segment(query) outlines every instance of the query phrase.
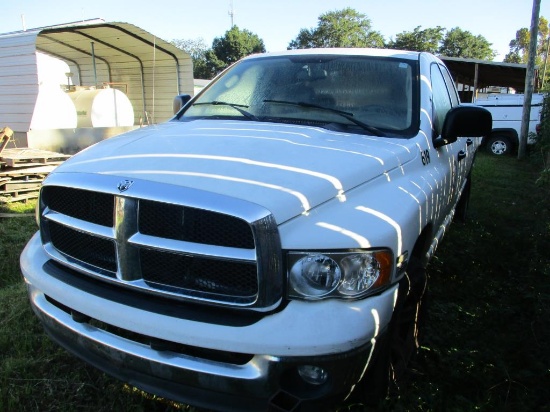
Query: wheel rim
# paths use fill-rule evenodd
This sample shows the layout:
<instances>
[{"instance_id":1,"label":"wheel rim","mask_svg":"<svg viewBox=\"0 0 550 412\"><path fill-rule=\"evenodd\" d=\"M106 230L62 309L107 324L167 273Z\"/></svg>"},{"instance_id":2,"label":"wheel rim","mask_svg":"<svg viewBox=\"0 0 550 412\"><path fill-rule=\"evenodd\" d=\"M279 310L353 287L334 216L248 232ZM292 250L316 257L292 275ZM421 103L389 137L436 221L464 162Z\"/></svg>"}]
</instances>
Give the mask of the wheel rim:
<instances>
[{"instance_id":1,"label":"wheel rim","mask_svg":"<svg viewBox=\"0 0 550 412\"><path fill-rule=\"evenodd\" d=\"M491 145L491 151L495 154L500 155L505 153L507 148L506 142L505 142L501 140L497 140L499 141L494 141Z\"/></svg>"}]
</instances>

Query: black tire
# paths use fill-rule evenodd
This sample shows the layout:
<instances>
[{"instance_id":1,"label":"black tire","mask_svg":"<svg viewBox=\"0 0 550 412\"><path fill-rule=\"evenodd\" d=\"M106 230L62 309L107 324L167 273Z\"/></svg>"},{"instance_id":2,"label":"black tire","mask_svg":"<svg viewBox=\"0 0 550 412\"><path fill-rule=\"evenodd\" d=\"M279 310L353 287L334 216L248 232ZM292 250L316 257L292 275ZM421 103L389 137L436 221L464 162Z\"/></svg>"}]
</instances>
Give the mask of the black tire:
<instances>
[{"instance_id":1,"label":"black tire","mask_svg":"<svg viewBox=\"0 0 550 412\"><path fill-rule=\"evenodd\" d=\"M367 405L376 405L386 398L396 396L410 378L410 364L416 355L420 345L421 333L426 314L425 295L427 280L426 271L417 259L411 258L405 275L399 284L399 290L396 305L387 331L382 340L378 342L371 364L362 380L358 385L355 394L359 401Z\"/></svg>"},{"instance_id":2,"label":"black tire","mask_svg":"<svg viewBox=\"0 0 550 412\"><path fill-rule=\"evenodd\" d=\"M489 152L490 153L497 156L507 155L511 154L512 150L512 144L511 140L507 137L502 135L495 135L489 137L486 142L486 147Z\"/></svg>"}]
</instances>

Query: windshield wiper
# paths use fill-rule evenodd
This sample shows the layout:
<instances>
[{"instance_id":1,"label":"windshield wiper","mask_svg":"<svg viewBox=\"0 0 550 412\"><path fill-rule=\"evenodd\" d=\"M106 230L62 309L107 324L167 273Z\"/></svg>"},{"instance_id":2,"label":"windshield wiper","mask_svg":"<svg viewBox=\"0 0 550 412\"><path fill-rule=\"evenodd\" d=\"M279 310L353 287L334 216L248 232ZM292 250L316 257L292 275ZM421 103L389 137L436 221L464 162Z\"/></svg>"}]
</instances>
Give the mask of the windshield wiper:
<instances>
[{"instance_id":1,"label":"windshield wiper","mask_svg":"<svg viewBox=\"0 0 550 412\"><path fill-rule=\"evenodd\" d=\"M267 99L262 101L266 103L271 103L291 105L301 107L314 108L331 112L339 115L345 118L355 124L359 126L365 130L370 132L377 136L384 137L385 135L382 131L374 127L354 118L352 113L347 112L323 106L310 103L302 102L296 102L280 100Z\"/></svg>"},{"instance_id":2,"label":"windshield wiper","mask_svg":"<svg viewBox=\"0 0 550 412\"><path fill-rule=\"evenodd\" d=\"M249 120L258 121L257 117L251 113L241 108L247 108L250 106L238 104L220 101L211 101L209 102L200 102L193 104L196 105L216 105L229 106L235 109L236 110Z\"/></svg>"}]
</instances>

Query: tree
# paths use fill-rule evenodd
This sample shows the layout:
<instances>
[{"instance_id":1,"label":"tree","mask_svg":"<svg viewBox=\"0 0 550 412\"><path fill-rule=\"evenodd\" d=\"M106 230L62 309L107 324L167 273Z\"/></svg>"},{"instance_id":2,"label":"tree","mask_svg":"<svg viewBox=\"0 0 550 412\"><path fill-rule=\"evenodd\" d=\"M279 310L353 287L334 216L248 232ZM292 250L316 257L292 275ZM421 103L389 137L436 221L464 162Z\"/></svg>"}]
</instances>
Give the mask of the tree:
<instances>
[{"instance_id":1,"label":"tree","mask_svg":"<svg viewBox=\"0 0 550 412\"><path fill-rule=\"evenodd\" d=\"M432 28L421 30L421 26L417 26L412 32L403 32L396 35L396 39L389 42L387 46L390 48L404 50L429 52L434 54L438 52L440 44L444 37L444 28L439 26Z\"/></svg>"},{"instance_id":2,"label":"tree","mask_svg":"<svg viewBox=\"0 0 550 412\"><path fill-rule=\"evenodd\" d=\"M172 44L190 54L194 67L193 72L194 78L205 79L210 79L231 64L250 54L265 52L265 47L263 41L256 35L247 30L240 30L237 26L233 26L224 36L213 39L212 48L208 49L202 38L191 40L172 40Z\"/></svg>"},{"instance_id":3,"label":"tree","mask_svg":"<svg viewBox=\"0 0 550 412\"><path fill-rule=\"evenodd\" d=\"M516 37L509 42L510 51L505 57L504 62L513 63L527 63L529 46L531 37L529 28L520 28L516 33ZM546 54L548 45L549 25L548 20L541 16L539 20L538 35L537 55L535 59L536 64L540 66L544 65L544 59L547 58Z\"/></svg>"},{"instance_id":4,"label":"tree","mask_svg":"<svg viewBox=\"0 0 550 412\"><path fill-rule=\"evenodd\" d=\"M181 39L175 39L171 41L172 44L188 53L191 57L193 62L193 78L204 79L210 78L210 71L208 67L207 54L209 50L206 44L202 38L198 38L196 39L187 40Z\"/></svg>"},{"instance_id":5,"label":"tree","mask_svg":"<svg viewBox=\"0 0 550 412\"><path fill-rule=\"evenodd\" d=\"M530 34L529 29L525 28L520 28L516 33L515 39L511 40L509 44L510 52L505 56L504 62L513 63L525 63L527 58L527 53L528 47L530 40Z\"/></svg>"},{"instance_id":6,"label":"tree","mask_svg":"<svg viewBox=\"0 0 550 412\"><path fill-rule=\"evenodd\" d=\"M397 35L395 40L390 41L387 46L391 48L416 51L422 51L453 57L472 58L484 60L492 60L497 53L491 49L491 44L481 35L476 36L457 27L445 33L446 29L440 26L433 28L429 28L422 30L421 26L417 26L413 31L409 32L405 31Z\"/></svg>"},{"instance_id":7,"label":"tree","mask_svg":"<svg viewBox=\"0 0 550 412\"><path fill-rule=\"evenodd\" d=\"M262 53L266 51L263 41L255 34L245 29L241 31L237 26L233 26L230 30L227 31L223 37L215 38L212 45L212 50L219 62L223 62L224 68L246 56L255 53Z\"/></svg>"},{"instance_id":8,"label":"tree","mask_svg":"<svg viewBox=\"0 0 550 412\"><path fill-rule=\"evenodd\" d=\"M213 49L211 49L206 52L205 57L205 63L204 70L205 74L203 78L206 79L211 79L228 66L225 62L219 59Z\"/></svg>"},{"instance_id":9,"label":"tree","mask_svg":"<svg viewBox=\"0 0 550 412\"><path fill-rule=\"evenodd\" d=\"M366 15L359 13L355 10L349 7L338 11L333 11L322 14L318 19L318 27L309 29L301 29L296 38L289 43L288 49L341 47L369 47L384 48L384 37L378 32L372 30L371 22Z\"/></svg>"},{"instance_id":10,"label":"tree","mask_svg":"<svg viewBox=\"0 0 550 412\"><path fill-rule=\"evenodd\" d=\"M465 31L457 27L455 27L446 33L446 34L439 49L439 54L449 57L455 57L470 58L484 60L491 60L496 56L496 52L491 49L492 44L487 41L482 35L475 36L470 31Z\"/></svg>"}]
</instances>

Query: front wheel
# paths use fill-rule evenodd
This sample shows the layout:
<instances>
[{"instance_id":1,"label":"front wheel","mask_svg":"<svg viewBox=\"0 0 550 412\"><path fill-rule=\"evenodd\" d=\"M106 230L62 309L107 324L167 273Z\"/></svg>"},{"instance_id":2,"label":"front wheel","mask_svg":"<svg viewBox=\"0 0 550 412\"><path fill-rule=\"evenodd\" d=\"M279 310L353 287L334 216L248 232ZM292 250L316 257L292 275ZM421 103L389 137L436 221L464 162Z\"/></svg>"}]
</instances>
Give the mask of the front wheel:
<instances>
[{"instance_id":1,"label":"front wheel","mask_svg":"<svg viewBox=\"0 0 550 412\"><path fill-rule=\"evenodd\" d=\"M365 375L359 384L357 392L363 403L368 404L378 403L388 396L396 395L408 379L410 363L417 353L419 346L419 340L423 322L425 318L425 294L427 283L426 271L417 259L411 258L404 277L399 284L397 301L386 334L375 349L374 358Z\"/></svg>"},{"instance_id":2,"label":"front wheel","mask_svg":"<svg viewBox=\"0 0 550 412\"><path fill-rule=\"evenodd\" d=\"M496 135L497 136L492 136L487 140L486 145L487 148L491 154L499 156L503 155L507 155L511 153L512 149L512 145L509 137Z\"/></svg>"}]
</instances>

